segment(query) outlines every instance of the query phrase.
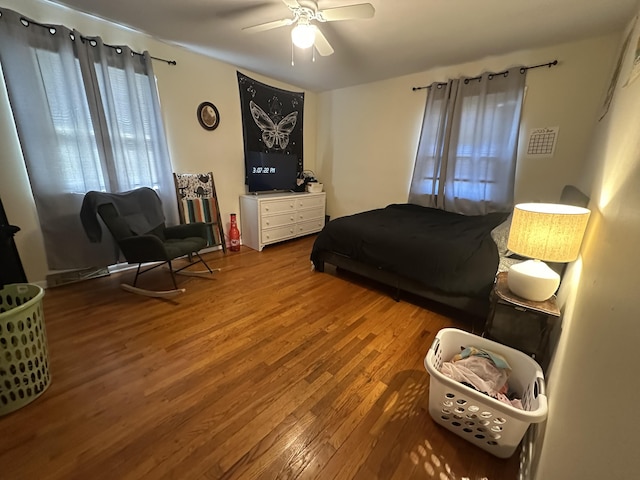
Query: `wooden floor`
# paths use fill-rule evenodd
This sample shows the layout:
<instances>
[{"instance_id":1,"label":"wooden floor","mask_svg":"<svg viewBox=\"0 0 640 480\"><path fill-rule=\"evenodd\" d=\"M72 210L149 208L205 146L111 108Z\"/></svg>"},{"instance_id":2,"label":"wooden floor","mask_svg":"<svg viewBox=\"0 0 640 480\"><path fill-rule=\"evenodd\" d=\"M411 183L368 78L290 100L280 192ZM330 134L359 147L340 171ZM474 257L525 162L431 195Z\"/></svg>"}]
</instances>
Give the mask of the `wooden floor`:
<instances>
[{"instance_id":1,"label":"wooden floor","mask_svg":"<svg viewBox=\"0 0 640 480\"><path fill-rule=\"evenodd\" d=\"M257 479L516 479L519 455L503 461L481 450L434 423L428 413L428 376L422 362L437 331L445 326L472 329L467 319L416 300L395 302L383 288L336 271L312 272L309 259L313 236L269 247L259 253L244 247L239 253L212 252L205 255L211 266L223 268L213 280L181 276L178 280L188 291L172 301L146 298L120 290L119 282L133 278L131 271L45 291L44 310L53 380L42 396L27 406L0 418L0 479ZM145 283L169 283L168 272L157 271Z\"/></svg>"}]
</instances>

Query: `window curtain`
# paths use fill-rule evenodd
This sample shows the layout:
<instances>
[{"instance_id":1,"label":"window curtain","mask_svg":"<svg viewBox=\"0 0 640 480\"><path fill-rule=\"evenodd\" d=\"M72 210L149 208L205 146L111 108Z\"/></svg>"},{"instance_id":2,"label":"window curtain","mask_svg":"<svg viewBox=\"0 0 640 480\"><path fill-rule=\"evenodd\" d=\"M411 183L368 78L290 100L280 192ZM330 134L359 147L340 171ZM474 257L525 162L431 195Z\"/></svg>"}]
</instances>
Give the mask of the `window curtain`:
<instances>
[{"instance_id":1,"label":"window curtain","mask_svg":"<svg viewBox=\"0 0 640 480\"><path fill-rule=\"evenodd\" d=\"M161 116L157 89L149 55L134 54L128 47L115 48L104 45L99 38L85 39L80 33L58 25L47 28L34 24L19 14L7 9L0 9L0 61L43 235L49 268L53 270L64 270L116 264L120 255L113 240L92 245L88 240L81 225L79 214L84 194L89 191L121 192L142 186L154 187L162 199L168 224L177 223L178 216L168 149Z\"/></svg>"},{"instance_id":2,"label":"window curtain","mask_svg":"<svg viewBox=\"0 0 640 480\"><path fill-rule=\"evenodd\" d=\"M519 130L526 76L526 70L518 67L499 74L486 74L479 77L455 79L443 84L434 83L429 88L419 145L409 195L409 202L430 207L468 215L481 215L497 211L504 212L512 210Z\"/></svg>"}]
</instances>

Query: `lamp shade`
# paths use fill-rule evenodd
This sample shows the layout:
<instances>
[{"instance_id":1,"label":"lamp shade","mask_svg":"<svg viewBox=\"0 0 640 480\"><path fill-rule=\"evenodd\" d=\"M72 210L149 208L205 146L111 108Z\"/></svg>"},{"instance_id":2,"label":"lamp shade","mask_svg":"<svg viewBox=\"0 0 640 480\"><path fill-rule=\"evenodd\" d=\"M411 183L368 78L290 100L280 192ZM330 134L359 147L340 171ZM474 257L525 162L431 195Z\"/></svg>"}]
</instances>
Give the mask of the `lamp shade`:
<instances>
[{"instance_id":1,"label":"lamp shade","mask_svg":"<svg viewBox=\"0 0 640 480\"><path fill-rule=\"evenodd\" d=\"M577 259L590 214L590 210L585 208L567 205L543 203L523 203L515 206L513 213L507 248L514 253L531 258L551 262L570 262Z\"/></svg>"},{"instance_id":2,"label":"lamp shade","mask_svg":"<svg viewBox=\"0 0 640 480\"><path fill-rule=\"evenodd\" d=\"M316 26L308 23L304 23L301 21L292 29L291 34L293 44L301 49L305 49L310 47L314 44L315 40L316 32Z\"/></svg>"}]
</instances>

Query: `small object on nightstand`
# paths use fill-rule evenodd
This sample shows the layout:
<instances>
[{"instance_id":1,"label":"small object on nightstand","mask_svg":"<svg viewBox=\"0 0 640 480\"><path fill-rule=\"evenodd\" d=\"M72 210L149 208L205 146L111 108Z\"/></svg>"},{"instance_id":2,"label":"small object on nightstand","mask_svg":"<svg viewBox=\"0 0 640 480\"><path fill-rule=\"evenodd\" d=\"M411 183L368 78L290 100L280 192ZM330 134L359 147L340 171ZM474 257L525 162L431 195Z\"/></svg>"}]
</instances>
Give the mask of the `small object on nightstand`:
<instances>
[{"instance_id":1,"label":"small object on nightstand","mask_svg":"<svg viewBox=\"0 0 640 480\"><path fill-rule=\"evenodd\" d=\"M540 302L528 300L518 296L509 290L507 282L507 272L502 272L497 275L491 297L491 306L489 315L484 329L483 336L520 350L534 357L544 369L548 361L549 349L549 337L554 321L560 317L560 312L557 305L555 296Z\"/></svg>"}]
</instances>

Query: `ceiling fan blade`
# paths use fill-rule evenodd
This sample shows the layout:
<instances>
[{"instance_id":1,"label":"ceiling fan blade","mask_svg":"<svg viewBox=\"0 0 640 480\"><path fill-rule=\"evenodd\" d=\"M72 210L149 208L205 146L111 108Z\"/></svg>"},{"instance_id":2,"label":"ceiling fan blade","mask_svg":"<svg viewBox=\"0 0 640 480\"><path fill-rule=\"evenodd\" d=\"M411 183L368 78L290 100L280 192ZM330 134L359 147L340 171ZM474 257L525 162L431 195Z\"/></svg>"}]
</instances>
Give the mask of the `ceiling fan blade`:
<instances>
[{"instance_id":1,"label":"ceiling fan blade","mask_svg":"<svg viewBox=\"0 0 640 480\"><path fill-rule=\"evenodd\" d=\"M290 8L299 8L300 6L297 0L281 0Z\"/></svg>"},{"instance_id":2,"label":"ceiling fan blade","mask_svg":"<svg viewBox=\"0 0 640 480\"><path fill-rule=\"evenodd\" d=\"M316 26L316 33L314 45L316 49L321 56L328 56L334 53L334 49L331 46L326 38Z\"/></svg>"},{"instance_id":3,"label":"ceiling fan blade","mask_svg":"<svg viewBox=\"0 0 640 480\"><path fill-rule=\"evenodd\" d=\"M248 27L245 27L241 29L251 33L260 32L285 26L291 25L295 20L288 18L290 19L283 19L269 22Z\"/></svg>"},{"instance_id":4,"label":"ceiling fan blade","mask_svg":"<svg viewBox=\"0 0 640 480\"><path fill-rule=\"evenodd\" d=\"M336 21L354 19L365 19L374 17L375 11L374 6L368 3L364 3L362 4L357 4L346 6L333 8L322 10L317 12L316 18L321 21Z\"/></svg>"}]
</instances>

